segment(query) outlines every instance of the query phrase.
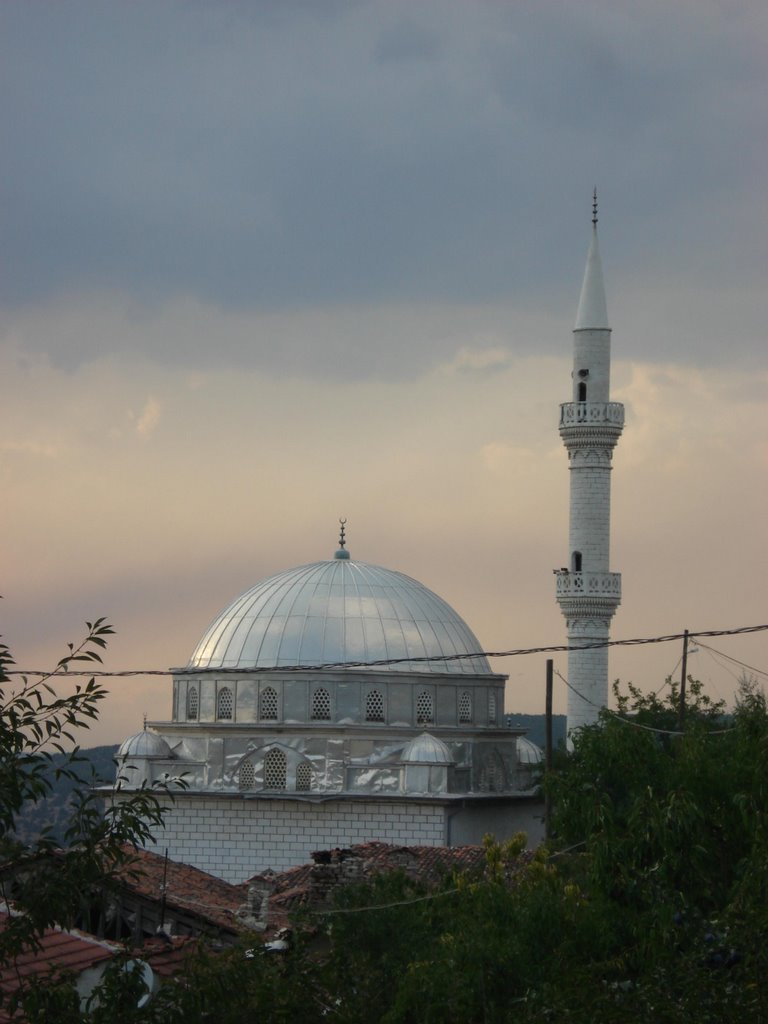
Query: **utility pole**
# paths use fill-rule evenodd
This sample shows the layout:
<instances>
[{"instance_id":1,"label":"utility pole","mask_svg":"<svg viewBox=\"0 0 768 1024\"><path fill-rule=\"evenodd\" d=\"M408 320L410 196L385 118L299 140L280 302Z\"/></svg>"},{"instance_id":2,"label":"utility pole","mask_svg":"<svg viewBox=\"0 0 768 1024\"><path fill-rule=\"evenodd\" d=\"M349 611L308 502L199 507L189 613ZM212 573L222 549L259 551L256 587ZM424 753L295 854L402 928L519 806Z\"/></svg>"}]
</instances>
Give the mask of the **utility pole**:
<instances>
[{"instance_id":1,"label":"utility pole","mask_svg":"<svg viewBox=\"0 0 768 1024\"><path fill-rule=\"evenodd\" d=\"M545 763L546 779L550 776L552 770L553 756L553 707L553 659L547 659L546 664L545 735ZM551 803L551 796L547 785L545 789L545 839L550 839Z\"/></svg>"},{"instance_id":2,"label":"utility pole","mask_svg":"<svg viewBox=\"0 0 768 1024\"><path fill-rule=\"evenodd\" d=\"M683 636L683 646L680 687L679 712L679 728L681 732L684 728L685 706L686 692L687 664L689 633L688 629L685 629Z\"/></svg>"}]
</instances>

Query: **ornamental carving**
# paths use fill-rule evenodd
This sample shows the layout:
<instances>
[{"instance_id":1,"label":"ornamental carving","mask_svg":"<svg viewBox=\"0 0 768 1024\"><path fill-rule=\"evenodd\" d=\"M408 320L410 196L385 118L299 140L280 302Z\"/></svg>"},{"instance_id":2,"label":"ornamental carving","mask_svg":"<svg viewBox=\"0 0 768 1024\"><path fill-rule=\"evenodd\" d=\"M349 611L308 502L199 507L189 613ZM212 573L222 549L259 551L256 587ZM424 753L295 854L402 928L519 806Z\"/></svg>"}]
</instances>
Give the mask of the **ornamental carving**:
<instances>
[{"instance_id":1,"label":"ornamental carving","mask_svg":"<svg viewBox=\"0 0 768 1024\"><path fill-rule=\"evenodd\" d=\"M560 428L575 425L602 425L609 424L614 427L618 427L620 432L624 424L624 408L622 403L612 402L603 403L585 402L573 402L560 404Z\"/></svg>"}]
</instances>

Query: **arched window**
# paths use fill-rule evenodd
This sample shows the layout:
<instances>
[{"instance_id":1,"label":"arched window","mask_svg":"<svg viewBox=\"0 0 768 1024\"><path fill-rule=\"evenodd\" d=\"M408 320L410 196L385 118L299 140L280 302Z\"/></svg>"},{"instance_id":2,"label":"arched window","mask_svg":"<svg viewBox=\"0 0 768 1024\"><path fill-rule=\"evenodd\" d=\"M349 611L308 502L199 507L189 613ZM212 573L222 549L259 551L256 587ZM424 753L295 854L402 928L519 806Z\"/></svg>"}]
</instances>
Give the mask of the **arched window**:
<instances>
[{"instance_id":1,"label":"arched window","mask_svg":"<svg viewBox=\"0 0 768 1024\"><path fill-rule=\"evenodd\" d=\"M296 791L311 791L312 768L309 762L304 761L299 764L296 771Z\"/></svg>"},{"instance_id":2,"label":"arched window","mask_svg":"<svg viewBox=\"0 0 768 1024\"><path fill-rule=\"evenodd\" d=\"M312 721L328 721L331 717L331 705L329 692L324 688L318 688L312 694L310 717Z\"/></svg>"},{"instance_id":3,"label":"arched window","mask_svg":"<svg viewBox=\"0 0 768 1024\"><path fill-rule=\"evenodd\" d=\"M187 720L197 720L198 716L198 694L197 687L193 685L188 687L187 696Z\"/></svg>"},{"instance_id":4,"label":"arched window","mask_svg":"<svg viewBox=\"0 0 768 1024\"><path fill-rule=\"evenodd\" d=\"M253 763L249 760L244 760L240 766L238 774L238 786L240 790L245 790L254 788L255 782L255 772Z\"/></svg>"},{"instance_id":5,"label":"arched window","mask_svg":"<svg viewBox=\"0 0 768 1024\"><path fill-rule=\"evenodd\" d=\"M485 763L481 769L479 783L480 790L484 792L499 792L504 790L504 778L503 769L497 754L492 754Z\"/></svg>"},{"instance_id":6,"label":"arched window","mask_svg":"<svg viewBox=\"0 0 768 1024\"><path fill-rule=\"evenodd\" d=\"M285 753L281 750L277 748L273 748L266 755L264 761L264 785L266 789L286 789L286 777L287 761Z\"/></svg>"},{"instance_id":7,"label":"arched window","mask_svg":"<svg viewBox=\"0 0 768 1024\"><path fill-rule=\"evenodd\" d=\"M458 717L459 723L470 723L472 720L472 699L471 694L467 691L460 693L458 708Z\"/></svg>"},{"instance_id":8,"label":"arched window","mask_svg":"<svg viewBox=\"0 0 768 1024\"><path fill-rule=\"evenodd\" d=\"M416 718L417 724L423 724L432 723L434 716L433 699L431 694L427 691L422 691L417 695L416 706Z\"/></svg>"},{"instance_id":9,"label":"arched window","mask_svg":"<svg viewBox=\"0 0 768 1024\"><path fill-rule=\"evenodd\" d=\"M278 704L277 693L275 689L271 687L267 687L261 691L260 697L259 716L262 720L277 720L278 716Z\"/></svg>"},{"instance_id":10,"label":"arched window","mask_svg":"<svg viewBox=\"0 0 768 1024\"><path fill-rule=\"evenodd\" d=\"M579 551L574 551L572 554L572 572L582 572L582 553Z\"/></svg>"},{"instance_id":11,"label":"arched window","mask_svg":"<svg viewBox=\"0 0 768 1024\"><path fill-rule=\"evenodd\" d=\"M377 690L372 690L366 695L365 720L369 722L384 722L384 704L381 692Z\"/></svg>"},{"instance_id":12,"label":"arched window","mask_svg":"<svg viewBox=\"0 0 768 1024\"><path fill-rule=\"evenodd\" d=\"M222 720L232 720L233 716L233 695L231 689L227 687L223 687L218 691L217 700L217 719Z\"/></svg>"},{"instance_id":13,"label":"arched window","mask_svg":"<svg viewBox=\"0 0 768 1024\"><path fill-rule=\"evenodd\" d=\"M587 385L584 381L578 383L578 402L585 402L587 399Z\"/></svg>"},{"instance_id":14,"label":"arched window","mask_svg":"<svg viewBox=\"0 0 768 1024\"><path fill-rule=\"evenodd\" d=\"M488 719L490 723L496 723L497 717L497 700L495 691L490 691L488 695Z\"/></svg>"}]
</instances>

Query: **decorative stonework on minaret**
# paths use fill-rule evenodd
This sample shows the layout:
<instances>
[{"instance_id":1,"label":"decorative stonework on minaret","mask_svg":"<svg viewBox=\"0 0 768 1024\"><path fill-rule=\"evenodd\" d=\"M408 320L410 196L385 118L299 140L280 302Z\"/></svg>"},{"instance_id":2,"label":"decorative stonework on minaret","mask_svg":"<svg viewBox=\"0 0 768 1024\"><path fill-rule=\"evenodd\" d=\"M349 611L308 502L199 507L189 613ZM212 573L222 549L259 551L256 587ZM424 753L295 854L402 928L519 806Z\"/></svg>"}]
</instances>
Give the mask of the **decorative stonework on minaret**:
<instances>
[{"instance_id":1,"label":"decorative stonework on minaret","mask_svg":"<svg viewBox=\"0 0 768 1024\"><path fill-rule=\"evenodd\" d=\"M566 621L569 646L587 650L570 650L568 664L568 732L597 720L599 709L608 703L608 648L588 646L608 641L610 622L621 599L621 575L609 571L610 541L610 480L612 453L624 426L624 405L610 401L610 332L597 233L597 202L595 193L593 204L593 230L574 330L573 392L571 401L561 405L559 431L568 453L570 476L570 513L568 566L556 571L557 599Z\"/></svg>"}]
</instances>

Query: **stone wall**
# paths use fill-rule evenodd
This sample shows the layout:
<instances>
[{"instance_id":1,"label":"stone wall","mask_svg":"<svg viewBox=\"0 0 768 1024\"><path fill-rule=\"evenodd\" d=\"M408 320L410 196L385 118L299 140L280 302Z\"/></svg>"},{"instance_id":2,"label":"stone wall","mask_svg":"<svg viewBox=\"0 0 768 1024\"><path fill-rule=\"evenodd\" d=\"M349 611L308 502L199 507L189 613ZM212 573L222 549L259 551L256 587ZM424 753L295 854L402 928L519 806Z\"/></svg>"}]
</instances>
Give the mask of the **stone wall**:
<instances>
[{"instance_id":1,"label":"stone wall","mask_svg":"<svg viewBox=\"0 0 768 1024\"><path fill-rule=\"evenodd\" d=\"M279 871L308 862L314 850L351 846L374 840L403 845L441 846L445 844L445 808L441 805L404 801L379 801L337 800L314 804L302 801L241 799L236 796L199 796L183 794L167 806L164 828L155 830L155 851L162 854L167 847L170 859L189 864L232 883L237 883L268 869Z\"/></svg>"}]
</instances>

